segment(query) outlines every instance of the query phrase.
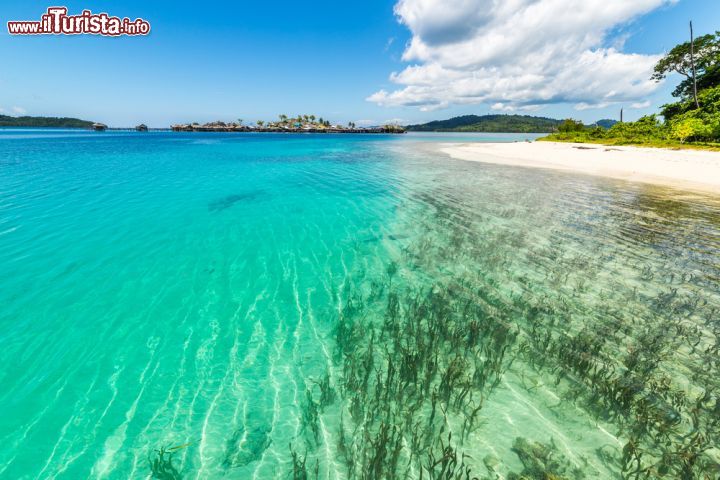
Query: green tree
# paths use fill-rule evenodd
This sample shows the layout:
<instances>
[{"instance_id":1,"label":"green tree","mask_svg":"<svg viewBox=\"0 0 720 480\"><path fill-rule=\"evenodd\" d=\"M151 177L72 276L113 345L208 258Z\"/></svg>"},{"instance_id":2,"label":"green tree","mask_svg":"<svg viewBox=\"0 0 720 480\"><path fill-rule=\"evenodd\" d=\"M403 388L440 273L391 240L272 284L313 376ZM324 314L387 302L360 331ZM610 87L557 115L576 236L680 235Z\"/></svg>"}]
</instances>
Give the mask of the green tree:
<instances>
[{"instance_id":1,"label":"green tree","mask_svg":"<svg viewBox=\"0 0 720 480\"><path fill-rule=\"evenodd\" d=\"M693 46L696 77L698 91L720 84L720 31L713 34L707 34L694 39ZM674 96L687 99L693 95L693 65L691 53L691 44L689 41L680 44L671 49L655 66L652 79L658 81L665 79L669 73L677 73L685 77L673 92Z\"/></svg>"},{"instance_id":2,"label":"green tree","mask_svg":"<svg viewBox=\"0 0 720 480\"><path fill-rule=\"evenodd\" d=\"M699 118L690 117L688 118L684 118L674 122L671 128L671 136L683 143L690 138L707 136L710 132L710 128Z\"/></svg>"},{"instance_id":3,"label":"green tree","mask_svg":"<svg viewBox=\"0 0 720 480\"><path fill-rule=\"evenodd\" d=\"M718 85L701 90L698 95L699 111L713 115L720 119L720 83ZM688 98L679 102L663 105L661 108L661 113L666 121L671 121L691 111L696 110L696 104L692 98Z\"/></svg>"},{"instance_id":4,"label":"green tree","mask_svg":"<svg viewBox=\"0 0 720 480\"><path fill-rule=\"evenodd\" d=\"M580 121L572 119L566 119L557 127L559 132L563 133L567 133L578 132L585 130L584 124Z\"/></svg>"}]
</instances>

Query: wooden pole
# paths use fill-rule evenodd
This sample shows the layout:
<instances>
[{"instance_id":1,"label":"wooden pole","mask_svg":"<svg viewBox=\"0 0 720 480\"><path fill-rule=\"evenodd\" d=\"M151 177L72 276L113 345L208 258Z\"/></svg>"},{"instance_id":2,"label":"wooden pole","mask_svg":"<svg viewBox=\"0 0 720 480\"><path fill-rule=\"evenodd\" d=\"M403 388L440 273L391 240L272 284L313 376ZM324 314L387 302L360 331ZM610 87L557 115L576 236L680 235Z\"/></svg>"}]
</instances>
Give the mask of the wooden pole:
<instances>
[{"instance_id":1,"label":"wooden pole","mask_svg":"<svg viewBox=\"0 0 720 480\"><path fill-rule=\"evenodd\" d=\"M692 21L690 21L690 56L692 73L693 87L693 95L697 110L700 109L697 94L697 88L696 73L694 57L694 42Z\"/></svg>"}]
</instances>

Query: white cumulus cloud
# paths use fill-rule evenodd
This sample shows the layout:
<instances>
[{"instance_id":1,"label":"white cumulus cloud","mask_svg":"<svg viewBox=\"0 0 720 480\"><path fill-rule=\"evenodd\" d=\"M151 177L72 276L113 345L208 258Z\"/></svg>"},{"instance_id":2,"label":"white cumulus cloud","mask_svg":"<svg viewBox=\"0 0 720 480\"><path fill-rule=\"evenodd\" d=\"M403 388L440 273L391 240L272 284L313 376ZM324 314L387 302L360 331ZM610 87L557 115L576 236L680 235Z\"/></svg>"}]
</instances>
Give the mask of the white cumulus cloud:
<instances>
[{"instance_id":1,"label":"white cumulus cloud","mask_svg":"<svg viewBox=\"0 0 720 480\"><path fill-rule=\"evenodd\" d=\"M432 110L452 105L487 103L497 110L530 109L553 103L572 103L579 109L598 108L621 102L641 103L658 85L649 78L659 56L621 52L622 42L608 38L608 32L646 13L677 0L590 0L579 1L557 0L399 0L395 7L397 19L411 31L412 37L403 54L403 60L411 64L403 70L391 74L389 79L399 87L390 91L381 90L368 97L369 101L388 106L417 106L424 110Z\"/></svg>"},{"instance_id":2,"label":"white cumulus cloud","mask_svg":"<svg viewBox=\"0 0 720 480\"><path fill-rule=\"evenodd\" d=\"M27 111L23 108L18 106L13 106L12 109L14 113L19 114L25 114L26 112Z\"/></svg>"}]
</instances>

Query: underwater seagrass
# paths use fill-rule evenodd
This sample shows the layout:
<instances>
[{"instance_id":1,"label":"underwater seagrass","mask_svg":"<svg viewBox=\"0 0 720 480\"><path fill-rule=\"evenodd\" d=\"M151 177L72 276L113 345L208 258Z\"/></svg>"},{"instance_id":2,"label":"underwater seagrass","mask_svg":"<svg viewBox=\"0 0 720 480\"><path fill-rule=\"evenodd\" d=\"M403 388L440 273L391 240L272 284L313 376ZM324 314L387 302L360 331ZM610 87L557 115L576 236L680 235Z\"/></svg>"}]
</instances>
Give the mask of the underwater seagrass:
<instances>
[{"instance_id":1,"label":"underwater seagrass","mask_svg":"<svg viewBox=\"0 0 720 480\"><path fill-rule=\"evenodd\" d=\"M586 478L599 476L599 468L621 478L716 478L720 470L720 350L719 300L717 292L703 288L714 283L713 265L697 264L695 273L678 275L688 258L665 255L665 263L612 263L615 257L624 257L624 252L607 249L600 256L590 256L571 246L578 239L558 237L535 245L524 231L513 226L514 212L510 209L476 215L458 199L439 201L440 195L424 194L419 197L424 209L430 207L436 214L413 226L418 235L403 241L402 257L386 267L385 279L373 279L366 288L347 289L335 329L335 362L342 372L339 378L342 409L338 451L343 455L349 478L477 478L484 469L495 479L499 472L481 464L475 445L489 419L484 417L483 406L503 384L506 372L533 378L562 399L613 430L620 444L610 449L597 444L596 458L568 460L554 446L518 437L512 447L524 466L518 475L505 468L507 478ZM663 243L662 229L648 225L649 236L631 217L635 241ZM417 288L415 278L434 278L430 287ZM594 291L593 282L600 277L612 288ZM652 278L662 278L664 287L644 285ZM520 268L520 264L538 265L535 269ZM565 221L583 223L580 218Z\"/></svg>"},{"instance_id":2,"label":"underwater seagrass","mask_svg":"<svg viewBox=\"0 0 720 480\"><path fill-rule=\"evenodd\" d=\"M152 478L160 480L181 480L182 476L172 462L173 456L176 451L185 447L183 446L166 448L162 447L155 451L155 458L148 457L148 461L150 468Z\"/></svg>"}]
</instances>

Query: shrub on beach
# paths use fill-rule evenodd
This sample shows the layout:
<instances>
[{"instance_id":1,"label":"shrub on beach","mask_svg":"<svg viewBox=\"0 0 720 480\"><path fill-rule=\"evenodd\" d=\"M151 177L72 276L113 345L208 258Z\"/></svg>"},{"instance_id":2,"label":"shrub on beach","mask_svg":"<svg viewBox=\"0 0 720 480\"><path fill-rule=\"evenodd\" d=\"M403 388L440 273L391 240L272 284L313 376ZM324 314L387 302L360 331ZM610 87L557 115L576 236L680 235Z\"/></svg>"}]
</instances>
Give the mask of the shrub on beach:
<instances>
[{"instance_id":1,"label":"shrub on beach","mask_svg":"<svg viewBox=\"0 0 720 480\"><path fill-rule=\"evenodd\" d=\"M670 137L683 143L688 141L715 142L720 141L720 85L698 93L698 102L701 108L696 108L694 101L690 99L663 107L663 113L670 130Z\"/></svg>"},{"instance_id":2,"label":"shrub on beach","mask_svg":"<svg viewBox=\"0 0 720 480\"><path fill-rule=\"evenodd\" d=\"M558 127L558 132L564 133L581 132L585 130L585 126L581 121L573 119L568 118L563 121Z\"/></svg>"},{"instance_id":3,"label":"shrub on beach","mask_svg":"<svg viewBox=\"0 0 720 480\"><path fill-rule=\"evenodd\" d=\"M720 116L716 115L711 115L698 111L691 111L674 118L670 125L671 137L683 143L689 140L694 141L715 141L720 139Z\"/></svg>"},{"instance_id":4,"label":"shrub on beach","mask_svg":"<svg viewBox=\"0 0 720 480\"><path fill-rule=\"evenodd\" d=\"M658 119L656 115L647 115L634 122L621 122L614 125L609 129L608 136L633 142L643 139L661 139L666 138L666 130L663 125Z\"/></svg>"},{"instance_id":5,"label":"shrub on beach","mask_svg":"<svg viewBox=\"0 0 720 480\"><path fill-rule=\"evenodd\" d=\"M671 130L671 137L683 143L690 138L698 138L704 136L708 133L705 124L698 118L684 118L673 123Z\"/></svg>"}]
</instances>

